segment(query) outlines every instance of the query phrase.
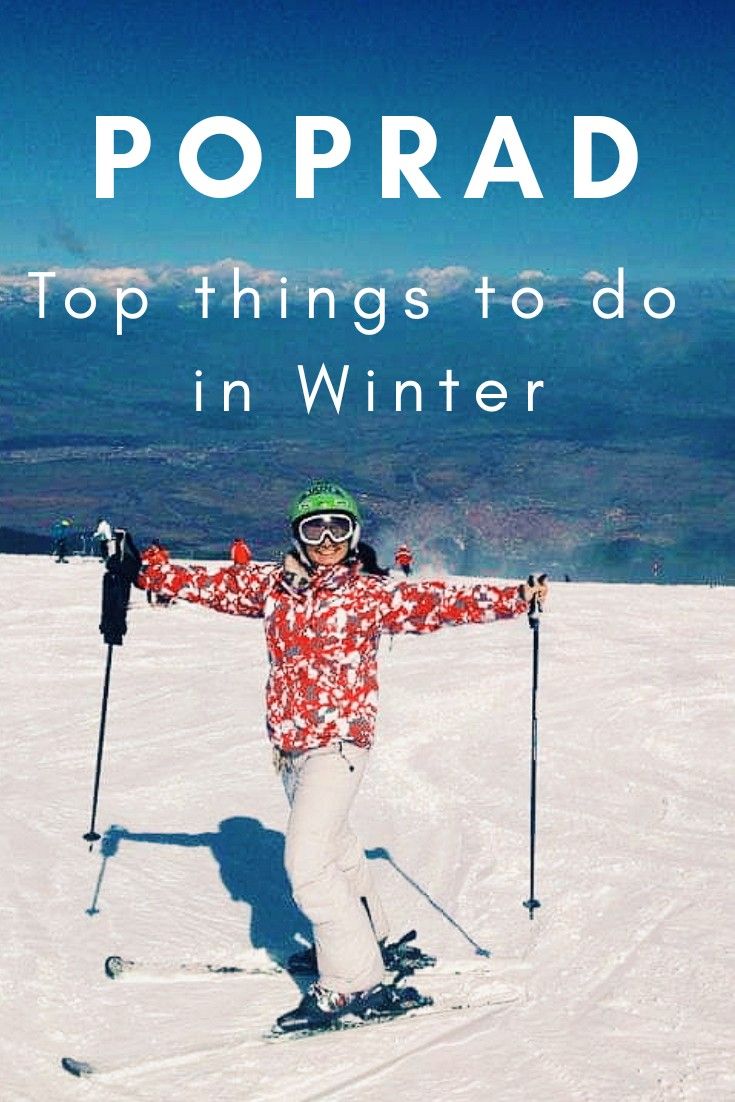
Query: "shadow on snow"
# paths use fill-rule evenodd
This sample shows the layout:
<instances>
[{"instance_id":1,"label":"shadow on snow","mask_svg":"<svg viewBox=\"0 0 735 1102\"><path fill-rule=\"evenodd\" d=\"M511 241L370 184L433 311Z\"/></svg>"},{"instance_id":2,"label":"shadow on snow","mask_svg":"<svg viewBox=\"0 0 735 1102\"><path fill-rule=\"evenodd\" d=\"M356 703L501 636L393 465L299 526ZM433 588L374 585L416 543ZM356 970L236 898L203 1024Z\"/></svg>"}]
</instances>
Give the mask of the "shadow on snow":
<instances>
[{"instance_id":1,"label":"shadow on snow","mask_svg":"<svg viewBox=\"0 0 735 1102\"><path fill-rule=\"evenodd\" d=\"M217 831L196 834L133 832L117 826L110 827L101 841L102 864L92 904L86 912L91 915L98 913L98 901L107 860L116 855L121 842L147 843L209 849L217 863L222 882L233 900L246 903L251 907L250 940L253 948L262 948L281 965L294 949L294 937L305 938L310 935L310 926L293 901L284 868L284 836L281 832L265 828L258 820L247 817L233 817L221 821Z\"/></svg>"},{"instance_id":2,"label":"shadow on snow","mask_svg":"<svg viewBox=\"0 0 735 1102\"><path fill-rule=\"evenodd\" d=\"M122 841L209 849L218 865L222 882L233 900L246 903L251 907L250 941L254 949L263 948L272 959L283 965L294 948L294 939L302 943L311 937L310 925L293 901L284 866L284 836L281 832L265 828L260 821L249 817L231 817L220 822L218 831L197 834L133 832L119 826L111 826L101 841L102 862L92 902L86 913L92 916L99 913L98 903L108 859L115 856ZM384 860L471 945L477 955L490 955L425 889L396 863L389 851L381 846L365 851L370 860Z\"/></svg>"}]
</instances>

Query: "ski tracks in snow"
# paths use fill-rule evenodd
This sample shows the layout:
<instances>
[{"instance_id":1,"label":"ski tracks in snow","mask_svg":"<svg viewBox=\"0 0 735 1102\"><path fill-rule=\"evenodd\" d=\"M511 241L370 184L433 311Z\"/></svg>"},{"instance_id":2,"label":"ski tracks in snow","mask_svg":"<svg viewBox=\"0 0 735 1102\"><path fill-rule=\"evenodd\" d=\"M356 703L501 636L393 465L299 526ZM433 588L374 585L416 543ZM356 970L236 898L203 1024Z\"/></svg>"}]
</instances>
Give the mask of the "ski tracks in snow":
<instances>
[{"instance_id":1,"label":"ski tracks in snow","mask_svg":"<svg viewBox=\"0 0 735 1102\"><path fill-rule=\"evenodd\" d=\"M441 1049L462 1043L474 1037L485 1025L489 1019L494 1018L514 1004L505 1004L477 1012L471 1021L464 1020L427 1038L396 1056L380 1062L357 1075L352 1076L317 1092L304 1097L300 1102L326 1102L331 1098L348 1099L352 1093L358 1099L363 1098L362 1090L369 1084L389 1073L399 1066L427 1052L437 1053Z\"/></svg>"}]
</instances>

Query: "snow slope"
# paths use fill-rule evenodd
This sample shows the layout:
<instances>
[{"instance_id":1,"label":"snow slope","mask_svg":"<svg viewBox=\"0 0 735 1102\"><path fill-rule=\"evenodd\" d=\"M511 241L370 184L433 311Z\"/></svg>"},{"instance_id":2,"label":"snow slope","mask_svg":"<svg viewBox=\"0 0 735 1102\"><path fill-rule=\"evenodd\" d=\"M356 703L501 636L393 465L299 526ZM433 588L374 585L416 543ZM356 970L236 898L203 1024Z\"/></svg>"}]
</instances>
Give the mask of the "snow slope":
<instances>
[{"instance_id":1,"label":"snow slope","mask_svg":"<svg viewBox=\"0 0 735 1102\"><path fill-rule=\"evenodd\" d=\"M134 593L126 644L114 652L99 827L117 826L105 857L82 842L89 816L105 650L98 632L100 569L97 563L2 556L2 776L0 794L6 874L2 899L2 1100L122 1099L305 1102L318 1099L485 1102L586 1099L724 1099L735 1094L727 952L732 948L732 838L733 590L557 584L542 626L537 894L543 905L532 923L520 902L527 896L531 635L524 620L383 642L380 734L355 815L397 935L415 924L423 946L448 959L472 962L477 948L491 949L498 977L521 986L522 999L508 1007L400 1023L273 1046L258 1037L299 996L289 977L112 983L101 971L105 955L238 962L253 946L283 954L306 929L289 901L280 861L286 807L263 731L264 648L260 624L184 606L152 610ZM73 1080L58 1065L64 1054L108 1062L120 1069L95 1080Z\"/></svg>"}]
</instances>

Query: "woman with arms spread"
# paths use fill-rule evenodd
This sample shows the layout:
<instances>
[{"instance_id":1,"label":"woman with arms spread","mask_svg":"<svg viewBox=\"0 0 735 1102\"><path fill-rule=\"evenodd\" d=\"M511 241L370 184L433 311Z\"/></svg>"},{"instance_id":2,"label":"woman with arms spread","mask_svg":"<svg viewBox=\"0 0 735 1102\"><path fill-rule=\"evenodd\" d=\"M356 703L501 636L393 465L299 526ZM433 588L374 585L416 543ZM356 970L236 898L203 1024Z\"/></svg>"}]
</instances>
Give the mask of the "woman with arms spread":
<instances>
[{"instance_id":1,"label":"woman with arms spread","mask_svg":"<svg viewBox=\"0 0 735 1102\"><path fill-rule=\"evenodd\" d=\"M266 694L266 723L291 810L286 836L285 862L295 901L313 925L315 949L301 956L301 972L311 964L318 977L297 1008L278 1019L279 1029L329 1029L342 1015L379 1016L402 1013L401 990L384 980L391 954L386 917L372 882L364 851L349 826L349 811L364 774L374 734L378 699L377 654L381 633L427 633L449 625L476 624L515 617L528 611L528 601L543 591L528 585L499 588L488 583L460 586L434 581L392 583L381 576L365 572L359 556L360 514L353 496L334 483L311 483L289 510L294 546L280 565L256 563L209 572L203 568L151 563L139 583L144 587L230 614L263 618L270 666Z\"/></svg>"}]
</instances>

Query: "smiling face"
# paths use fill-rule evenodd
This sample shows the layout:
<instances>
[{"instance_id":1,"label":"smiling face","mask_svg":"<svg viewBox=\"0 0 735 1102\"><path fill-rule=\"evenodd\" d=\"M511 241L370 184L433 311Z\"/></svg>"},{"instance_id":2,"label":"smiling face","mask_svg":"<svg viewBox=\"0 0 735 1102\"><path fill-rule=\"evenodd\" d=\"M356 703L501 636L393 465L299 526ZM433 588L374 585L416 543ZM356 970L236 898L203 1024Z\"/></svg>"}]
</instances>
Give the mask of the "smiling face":
<instances>
[{"instance_id":1,"label":"smiling face","mask_svg":"<svg viewBox=\"0 0 735 1102\"><path fill-rule=\"evenodd\" d=\"M332 566L341 562L347 557L349 550L348 542L335 543L331 539L327 534L318 546L303 545L310 562L317 566Z\"/></svg>"}]
</instances>

